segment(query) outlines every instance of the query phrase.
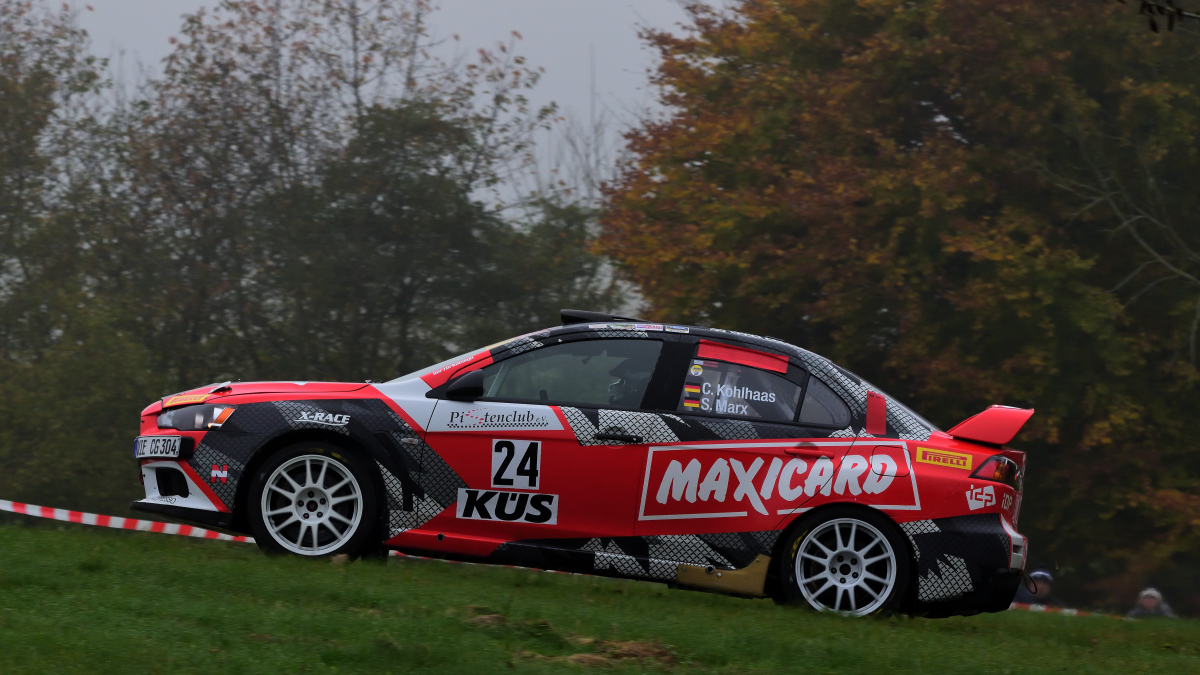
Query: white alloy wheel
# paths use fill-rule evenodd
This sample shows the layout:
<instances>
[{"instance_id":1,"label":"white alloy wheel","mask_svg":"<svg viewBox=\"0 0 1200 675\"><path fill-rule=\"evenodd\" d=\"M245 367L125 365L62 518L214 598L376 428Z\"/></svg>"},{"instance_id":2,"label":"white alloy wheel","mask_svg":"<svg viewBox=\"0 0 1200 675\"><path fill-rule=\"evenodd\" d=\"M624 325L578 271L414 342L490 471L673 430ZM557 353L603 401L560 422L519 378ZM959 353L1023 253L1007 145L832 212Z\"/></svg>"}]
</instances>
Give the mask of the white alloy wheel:
<instances>
[{"instance_id":1,"label":"white alloy wheel","mask_svg":"<svg viewBox=\"0 0 1200 675\"><path fill-rule=\"evenodd\" d=\"M362 520L364 498L362 490L348 467L332 458L316 454L305 454L293 458L279 466L266 481L261 498L261 512L264 524L274 541L290 552L306 556L319 556L338 549L353 537Z\"/></svg>"},{"instance_id":2,"label":"white alloy wheel","mask_svg":"<svg viewBox=\"0 0 1200 675\"><path fill-rule=\"evenodd\" d=\"M896 552L886 536L872 525L854 518L838 518L822 523L807 535L800 544L795 560L795 577L805 600L815 609L835 611L854 616L870 614L881 607L890 596L897 580Z\"/></svg>"}]
</instances>

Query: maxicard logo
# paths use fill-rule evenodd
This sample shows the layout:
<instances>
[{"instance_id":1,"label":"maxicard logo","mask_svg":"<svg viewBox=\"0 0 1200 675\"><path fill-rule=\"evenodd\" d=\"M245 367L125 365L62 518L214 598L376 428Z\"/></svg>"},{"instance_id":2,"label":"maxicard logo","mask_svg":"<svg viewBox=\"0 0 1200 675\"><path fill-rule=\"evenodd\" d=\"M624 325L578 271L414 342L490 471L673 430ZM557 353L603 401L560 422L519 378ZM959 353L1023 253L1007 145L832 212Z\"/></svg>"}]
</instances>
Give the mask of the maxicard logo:
<instances>
[{"instance_id":1,"label":"maxicard logo","mask_svg":"<svg viewBox=\"0 0 1200 675\"><path fill-rule=\"evenodd\" d=\"M457 517L466 519L500 521L553 525L557 523L558 495L459 488L456 512Z\"/></svg>"},{"instance_id":2,"label":"maxicard logo","mask_svg":"<svg viewBox=\"0 0 1200 675\"><path fill-rule=\"evenodd\" d=\"M914 508L917 504L914 483L909 477L907 459L903 448L875 446L863 454L849 453L837 464L834 459L822 457L805 458L757 455L752 448L731 451L695 449L652 452L647 474L640 518L644 520L722 517L757 514L774 516L788 513L811 498L837 496L883 507Z\"/></svg>"},{"instance_id":3,"label":"maxicard logo","mask_svg":"<svg viewBox=\"0 0 1200 675\"><path fill-rule=\"evenodd\" d=\"M349 415L320 412L300 412L300 417L295 420L297 422L313 423L328 426L346 426L350 419Z\"/></svg>"}]
</instances>

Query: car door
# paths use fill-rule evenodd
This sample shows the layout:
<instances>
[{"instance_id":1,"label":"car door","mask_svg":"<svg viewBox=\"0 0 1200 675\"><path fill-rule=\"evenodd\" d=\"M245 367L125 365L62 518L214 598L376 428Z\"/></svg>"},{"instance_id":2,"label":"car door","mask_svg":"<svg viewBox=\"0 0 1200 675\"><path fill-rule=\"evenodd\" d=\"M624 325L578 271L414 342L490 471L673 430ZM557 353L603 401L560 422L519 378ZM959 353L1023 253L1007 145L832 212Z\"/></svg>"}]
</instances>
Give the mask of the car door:
<instances>
[{"instance_id":1,"label":"car door","mask_svg":"<svg viewBox=\"0 0 1200 675\"><path fill-rule=\"evenodd\" d=\"M437 400L426 439L465 481L453 513L448 512L439 520L451 547L455 538L501 542L631 536L646 449L645 434L635 424L643 413L639 410L653 380L664 343L655 339L566 339L502 359L483 368L484 396L472 401ZM471 552L479 548L468 542Z\"/></svg>"},{"instance_id":2,"label":"car door","mask_svg":"<svg viewBox=\"0 0 1200 675\"><path fill-rule=\"evenodd\" d=\"M782 520L804 509L812 500L830 497L836 491L861 491L869 476L855 459L851 474L838 473L856 438L832 436L833 432L850 427L850 410L828 387L782 355L731 344L700 339L691 358L674 366L684 369L674 415L695 432L691 437L705 440L649 447L636 531L640 536L776 530Z\"/></svg>"}]
</instances>

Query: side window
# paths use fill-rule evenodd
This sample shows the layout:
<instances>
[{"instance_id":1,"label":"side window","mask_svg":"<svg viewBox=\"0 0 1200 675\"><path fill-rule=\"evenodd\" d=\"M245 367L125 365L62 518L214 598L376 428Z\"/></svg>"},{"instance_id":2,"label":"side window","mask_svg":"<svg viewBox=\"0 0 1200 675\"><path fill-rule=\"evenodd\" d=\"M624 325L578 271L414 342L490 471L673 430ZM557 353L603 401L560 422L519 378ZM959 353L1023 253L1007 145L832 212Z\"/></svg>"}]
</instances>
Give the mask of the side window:
<instances>
[{"instance_id":1,"label":"side window","mask_svg":"<svg viewBox=\"0 0 1200 675\"><path fill-rule=\"evenodd\" d=\"M485 399L508 401L556 403L592 407L640 408L662 349L662 341L646 339L604 339L556 344L521 354L483 369Z\"/></svg>"},{"instance_id":2,"label":"side window","mask_svg":"<svg viewBox=\"0 0 1200 675\"><path fill-rule=\"evenodd\" d=\"M831 389L815 376L810 376L799 421L803 424L843 428L849 425L851 421L850 411L844 402Z\"/></svg>"},{"instance_id":3,"label":"side window","mask_svg":"<svg viewBox=\"0 0 1200 675\"><path fill-rule=\"evenodd\" d=\"M705 412L773 421L794 422L801 392L800 386L778 375L752 367L719 361L694 359L690 362L678 408L681 412Z\"/></svg>"}]
</instances>

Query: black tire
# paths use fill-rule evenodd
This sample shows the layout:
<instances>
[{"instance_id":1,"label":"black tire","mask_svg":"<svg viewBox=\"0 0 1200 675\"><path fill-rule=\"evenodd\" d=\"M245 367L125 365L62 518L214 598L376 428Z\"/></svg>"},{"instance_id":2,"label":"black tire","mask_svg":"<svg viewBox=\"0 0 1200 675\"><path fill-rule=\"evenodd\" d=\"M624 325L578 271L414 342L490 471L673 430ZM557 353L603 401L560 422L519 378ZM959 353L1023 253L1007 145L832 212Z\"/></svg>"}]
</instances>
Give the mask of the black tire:
<instances>
[{"instance_id":1,"label":"black tire","mask_svg":"<svg viewBox=\"0 0 1200 675\"><path fill-rule=\"evenodd\" d=\"M895 612L900 609L911 580L913 566L912 553L906 538L893 521L878 512L847 506L833 506L813 514L791 529L783 543L778 572L785 601L790 604L843 612L855 616ZM803 584L797 574L804 575Z\"/></svg>"},{"instance_id":2,"label":"black tire","mask_svg":"<svg viewBox=\"0 0 1200 675\"><path fill-rule=\"evenodd\" d=\"M375 557L381 549L380 516L382 504L373 467L356 454L324 442L302 442L276 451L255 472L248 497L248 520L255 540L264 552L322 558L345 554L352 560L362 556ZM272 485L294 490L292 497L285 497L280 490L268 488ZM324 467L324 472L318 475L318 467Z\"/></svg>"}]
</instances>

